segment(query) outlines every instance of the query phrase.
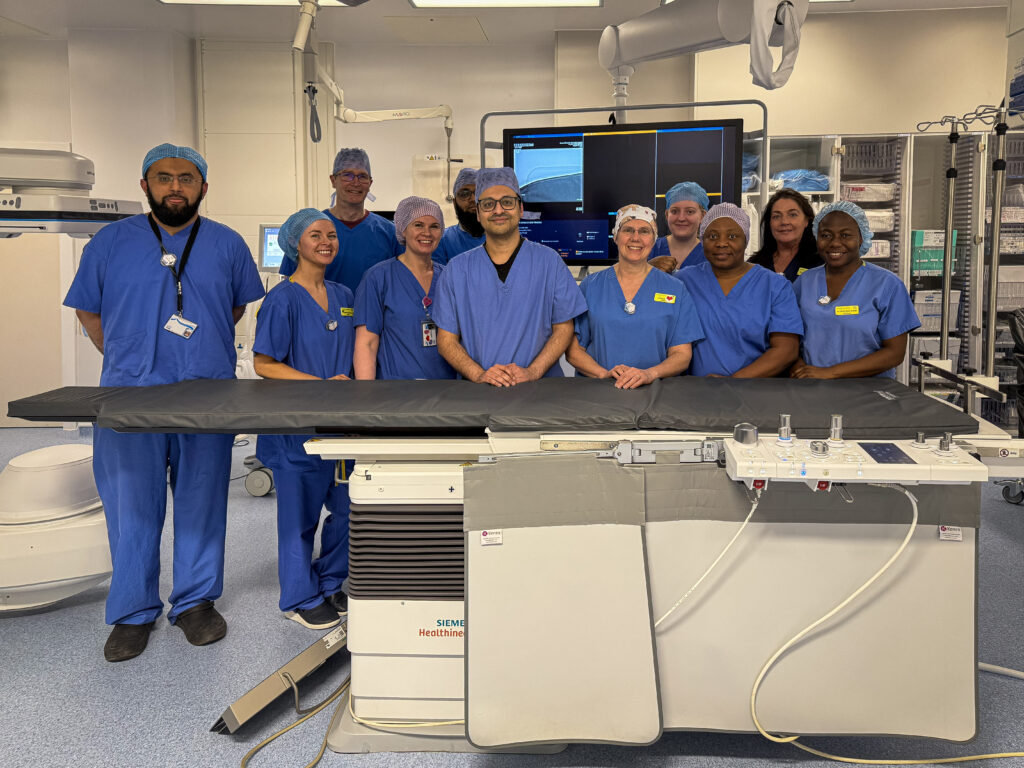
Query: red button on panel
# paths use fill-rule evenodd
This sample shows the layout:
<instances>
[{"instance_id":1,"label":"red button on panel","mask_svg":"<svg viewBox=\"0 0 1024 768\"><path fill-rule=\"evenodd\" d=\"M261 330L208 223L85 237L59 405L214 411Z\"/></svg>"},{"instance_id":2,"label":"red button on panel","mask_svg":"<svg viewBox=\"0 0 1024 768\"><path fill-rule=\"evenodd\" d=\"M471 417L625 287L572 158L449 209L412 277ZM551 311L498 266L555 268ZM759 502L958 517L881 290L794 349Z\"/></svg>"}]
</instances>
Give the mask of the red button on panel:
<instances>
[{"instance_id":1,"label":"red button on panel","mask_svg":"<svg viewBox=\"0 0 1024 768\"><path fill-rule=\"evenodd\" d=\"M830 490L831 482L823 480L819 480L817 483L817 491L826 491Z\"/></svg>"}]
</instances>

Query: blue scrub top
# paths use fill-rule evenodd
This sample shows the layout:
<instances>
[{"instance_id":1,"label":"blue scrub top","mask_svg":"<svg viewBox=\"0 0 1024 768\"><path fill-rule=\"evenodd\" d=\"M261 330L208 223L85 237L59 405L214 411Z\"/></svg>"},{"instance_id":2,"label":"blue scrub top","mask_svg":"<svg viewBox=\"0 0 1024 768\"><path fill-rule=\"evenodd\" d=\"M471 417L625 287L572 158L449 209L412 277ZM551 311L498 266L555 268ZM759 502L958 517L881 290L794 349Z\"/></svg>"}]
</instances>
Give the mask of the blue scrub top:
<instances>
[{"instance_id":1,"label":"blue scrub top","mask_svg":"<svg viewBox=\"0 0 1024 768\"><path fill-rule=\"evenodd\" d=\"M697 244L684 260L680 269L694 266L698 266L706 262L705 256L702 244L699 240ZM656 241L651 253L649 260L659 256L672 256L667 237L659 237Z\"/></svg>"},{"instance_id":2,"label":"blue scrub top","mask_svg":"<svg viewBox=\"0 0 1024 768\"><path fill-rule=\"evenodd\" d=\"M589 310L576 318L576 333L580 344L597 363L607 369L623 364L639 368L649 368L665 361L670 347L695 342L703 338L703 332L694 303L681 281L657 269L649 272L633 300L635 311L632 315L625 311L625 298L613 267L585 277L580 286Z\"/></svg>"},{"instance_id":3,"label":"blue scrub top","mask_svg":"<svg viewBox=\"0 0 1024 768\"><path fill-rule=\"evenodd\" d=\"M358 224L350 228L328 210L323 211L334 223L338 240L338 253L325 272L325 280L344 285L354 293L367 269L377 263L401 254L405 249L397 240L394 224L381 216L371 212ZM294 274L298 263L286 258L282 262L279 272L285 275Z\"/></svg>"},{"instance_id":4,"label":"blue scrub top","mask_svg":"<svg viewBox=\"0 0 1024 768\"><path fill-rule=\"evenodd\" d=\"M423 346L423 323L431 320L438 278L444 268L439 264L433 263L433 276L429 292L425 294L419 282L409 269L395 257L375 265L368 270L357 290L355 298L355 326L363 326L380 337L377 355L377 379L451 379L456 377L456 372L440 355L436 346ZM424 298L429 299L428 306L424 308Z\"/></svg>"},{"instance_id":5,"label":"blue scrub top","mask_svg":"<svg viewBox=\"0 0 1024 768\"><path fill-rule=\"evenodd\" d=\"M253 352L271 357L300 371L325 379L342 374L351 377L354 340L353 294L343 285L327 281L328 309L326 313L302 285L286 280L271 288L258 312ZM274 469L316 470L324 465L318 456L307 455L302 447L310 435L262 435L258 438L256 456L266 465ZM328 325L332 320L338 322L334 330L329 330Z\"/></svg>"},{"instance_id":6,"label":"blue scrub top","mask_svg":"<svg viewBox=\"0 0 1024 768\"><path fill-rule=\"evenodd\" d=\"M525 368L532 363L549 338L554 324L569 321L586 311L586 303L574 279L559 255L551 248L524 239L505 282L501 282L485 248L481 246L454 257L440 275L434 316L439 328L460 336L462 344L471 358L486 370L496 364L516 364ZM556 363L544 375L551 377L563 376L560 366Z\"/></svg>"},{"instance_id":7,"label":"blue scrub top","mask_svg":"<svg viewBox=\"0 0 1024 768\"><path fill-rule=\"evenodd\" d=\"M705 261L704 265L679 270L676 274L687 287L696 304L706 338L694 346L690 374L698 375L718 374L728 376L750 364L768 350L770 333L803 334L803 325L792 286L784 276L753 265L731 290L728 296L724 295L710 264Z\"/></svg>"},{"instance_id":8,"label":"blue scrub top","mask_svg":"<svg viewBox=\"0 0 1024 768\"><path fill-rule=\"evenodd\" d=\"M464 230L459 224L446 227L439 244L432 255L432 259L442 265L446 265L453 257L483 244L486 236L474 237Z\"/></svg>"},{"instance_id":9,"label":"blue scrub top","mask_svg":"<svg viewBox=\"0 0 1024 768\"><path fill-rule=\"evenodd\" d=\"M105 226L85 245L79 269L63 302L66 306L101 315L104 343L100 386L147 386L201 378L234 378L235 369L235 325L231 310L261 298L265 292L252 255L240 235L223 225L203 217L182 280L183 316L198 325L188 340L163 328L177 309L175 280L169 268L161 265L160 245L143 213ZM174 235L161 232L166 251L181 256L192 230L191 226Z\"/></svg>"},{"instance_id":10,"label":"blue scrub top","mask_svg":"<svg viewBox=\"0 0 1024 768\"><path fill-rule=\"evenodd\" d=\"M913 330L921 325L906 287L894 273L864 261L861 267L854 272L838 297L825 305L819 304L817 299L828 294L824 266L805 271L796 281L794 287L805 328L802 346L802 358L807 364L818 367L828 367L863 357L880 349L883 341ZM877 375L895 379L895 367Z\"/></svg>"}]
</instances>

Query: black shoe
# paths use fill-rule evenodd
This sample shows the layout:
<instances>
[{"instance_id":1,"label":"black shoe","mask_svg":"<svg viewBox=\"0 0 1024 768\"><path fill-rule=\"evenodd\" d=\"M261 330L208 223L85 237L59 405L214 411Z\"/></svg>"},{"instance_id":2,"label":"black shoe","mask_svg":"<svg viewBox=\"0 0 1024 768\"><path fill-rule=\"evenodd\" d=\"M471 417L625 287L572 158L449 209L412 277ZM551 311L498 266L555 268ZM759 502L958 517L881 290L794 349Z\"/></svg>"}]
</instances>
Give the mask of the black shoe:
<instances>
[{"instance_id":1,"label":"black shoe","mask_svg":"<svg viewBox=\"0 0 1024 768\"><path fill-rule=\"evenodd\" d=\"M115 624L104 646L104 657L109 662L120 662L139 656L146 648L149 635L154 626L154 621L143 624Z\"/></svg>"},{"instance_id":2,"label":"black shoe","mask_svg":"<svg viewBox=\"0 0 1024 768\"><path fill-rule=\"evenodd\" d=\"M331 595L327 598L327 602L335 609L340 616L346 616L348 607L348 597L343 591L339 590L339 591Z\"/></svg>"},{"instance_id":3,"label":"black shoe","mask_svg":"<svg viewBox=\"0 0 1024 768\"><path fill-rule=\"evenodd\" d=\"M188 642L197 646L211 644L221 639L226 635L227 627L225 619L215 608L213 602L208 601L196 605L184 611L176 617L175 626L181 628Z\"/></svg>"},{"instance_id":4,"label":"black shoe","mask_svg":"<svg viewBox=\"0 0 1024 768\"><path fill-rule=\"evenodd\" d=\"M331 605L325 601L312 608L286 612L286 617L310 629L327 629L340 624L340 617Z\"/></svg>"}]
</instances>

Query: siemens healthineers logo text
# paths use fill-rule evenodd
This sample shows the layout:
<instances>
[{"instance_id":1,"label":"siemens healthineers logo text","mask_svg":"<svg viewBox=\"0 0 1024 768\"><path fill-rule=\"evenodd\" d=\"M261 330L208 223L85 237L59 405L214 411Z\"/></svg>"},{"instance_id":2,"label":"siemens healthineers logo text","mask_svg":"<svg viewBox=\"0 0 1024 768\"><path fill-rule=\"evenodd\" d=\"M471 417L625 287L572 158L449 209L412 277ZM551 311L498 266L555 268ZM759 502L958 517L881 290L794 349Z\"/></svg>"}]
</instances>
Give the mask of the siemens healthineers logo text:
<instances>
[{"instance_id":1,"label":"siemens healthineers logo text","mask_svg":"<svg viewBox=\"0 0 1024 768\"><path fill-rule=\"evenodd\" d=\"M431 628L421 627L418 631L418 636L423 637L464 637L465 619L436 619L436 628Z\"/></svg>"}]
</instances>

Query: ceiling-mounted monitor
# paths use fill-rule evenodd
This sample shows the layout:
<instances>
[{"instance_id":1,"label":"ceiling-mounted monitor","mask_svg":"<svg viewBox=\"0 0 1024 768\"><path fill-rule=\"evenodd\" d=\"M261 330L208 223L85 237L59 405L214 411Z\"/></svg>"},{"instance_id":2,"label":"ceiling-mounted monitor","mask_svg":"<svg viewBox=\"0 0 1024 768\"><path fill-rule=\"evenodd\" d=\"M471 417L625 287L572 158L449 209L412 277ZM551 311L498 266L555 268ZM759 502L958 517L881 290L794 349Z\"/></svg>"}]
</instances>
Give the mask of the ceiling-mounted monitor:
<instances>
[{"instance_id":1,"label":"ceiling-mounted monitor","mask_svg":"<svg viewBox=\"0 0 1024 768\"><path fill-rule=\"evenodd\" d=\"M614 263L618 254L610 235L618 208L634 202L658 211L658 235L668 234L664 218L666 191L679 181L695 181L707 190L712 205L723 201L739 204L741 191L743 120L725 120L537 128L505 129L503 134L504 164L515 169L522 193L524 212L519 231L529 239L551 246L562 255L568 265L598 265Z\"/></svg>"}]
</instances>

